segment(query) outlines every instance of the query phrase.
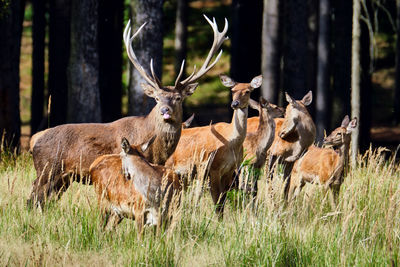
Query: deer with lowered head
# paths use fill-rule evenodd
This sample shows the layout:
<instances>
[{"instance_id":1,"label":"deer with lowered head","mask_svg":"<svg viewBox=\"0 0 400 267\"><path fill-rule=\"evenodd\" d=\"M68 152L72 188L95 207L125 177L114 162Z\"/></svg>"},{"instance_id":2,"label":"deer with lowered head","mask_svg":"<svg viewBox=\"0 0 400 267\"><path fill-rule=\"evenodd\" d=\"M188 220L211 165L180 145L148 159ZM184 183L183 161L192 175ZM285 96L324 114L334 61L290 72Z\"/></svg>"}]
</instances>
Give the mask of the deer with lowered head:
<instances>
[{"instance_id":1,"label":"deer with lowered head","mask_svg":"<svg viewBox=\"0 0 400 267\"><path fill-rule=\"evenodd\" d=\"M129 22L124 31L123 37L129 59L137 70L148 83L141 84L145 94L156 100L156 105L147 116L128 117L109 123L93 123L67 124L48 129L40 134L32 143L32 151L37 177L33 183L33 187L29 202L40 204L52 196L60 196L69 186L71 181L83 181L88 177L90 164L100 155L118 153L120 149L120 139L125 136L133 145L141 144L151 136L156 135L154 142L143 154L150 163L163 164L175 150L182 131L182 102L184 98L193 94L198 85L196 81L208 72L217 62L222 54L222 49L212 63L211 60L226 39L225 35L228 29L228 24L226 18L224 30L219 33L215 18L213 22L204 16L207 21L211 26L214 33L214 40L211 48L202 66L197 72L195 67L193 73L182 81L184 61L181 66L181 70L176 79L174 86L163 86L154 73L153 62L150 62L151 75L148 74L140 64L132 48L132 42L146 24L143 24L132 37Z\"/></svg>"},{"instance_id":2,"label":"deer with lowered head","mask_svg":"<svg viewBox=\"0 0 400 267\"><path fill-rule=\"evenodd\" d=\"M352 131L357 127L357 118L353 118L350 122L350 118L346 115L342 122L340 127L336 128L331 134L324 139L324 145L331 146L336 149L326 148L320 148L312 145L308 150L294 165L291 176L289 192L289 200L291 200L299 194L302 188L307 183L318 183L330 188L331 194L331 199L333 206L335 205L344 176L344 171L347 167L349 158L349 149Z\"/></svg>"},{"instance_id":3,"label":"deer with lowered head","mask_svg":"<svg viewBox=\"0 0 400 267\"><path fill-rule=\"evenodd\" d=\"M90 166L90 175L96 191L100 207L103 214L104 226L108 228L113 227L121 222L123 218L135 219L139 235L141 234L144 225L158 225L168 219L169 206L174 196L179 197L178 193L181 189L179 178L172 170L160 165L148 163L143 154L150 146L155 139L155 135L147 142L138 146L133 145L131 146L126 138L121 139L121 154L109 154L98 157Z\"/></svg>"},{"instance_id":4,"label":"deer with lowered head","mask_svg":"<svg viewBox=\"0 0 400 267\"><path fill-rule=\"evenodd\" d=\"M223 85L231 88L232 94L232 101L231 106L234 110L233 117L231 123L219 123L208 126L185 129L182 132L181 138L175 151L165 165L174 168L180 175L193 175L191 168L194 164L194 169L199 168L206 164L210 165L208 173L211 194L214 204L217 204L216 212L222 217L227 192L230 188L234 179L234 173L241 163L243 156L243 148L242 146L246 136L248 109L248 105L250 98L250 93L256 88L260 87L262 80L261 76L254 77L250 83L238 83L227 76L221 74L220 78ZM213 158L212 162L209 162L211 155Z\"/></svg>"},{"instance_id":5,"label":"deer with lowered head","mask_svg":"<svg viewBox=\"0 0 400 267\"><path fill-rule=\"evenodd\" d=\"M275 118L278 118L284 115L284 109L275 105L261 97L259 102L250 99L249 104L250 107L259 111L259 117L248 118L247 123L253 120L257 120L258 125L255 131L250 131L249 126L247 129L247 133L243 145L245 155L245 159L249 159L251 168L260 170L264 167L268 150L271 146L274 140L275 132ZM257 176L253 180L253 185L251 190L255 198L257 191Z\"/></svg>"}]
</instances>

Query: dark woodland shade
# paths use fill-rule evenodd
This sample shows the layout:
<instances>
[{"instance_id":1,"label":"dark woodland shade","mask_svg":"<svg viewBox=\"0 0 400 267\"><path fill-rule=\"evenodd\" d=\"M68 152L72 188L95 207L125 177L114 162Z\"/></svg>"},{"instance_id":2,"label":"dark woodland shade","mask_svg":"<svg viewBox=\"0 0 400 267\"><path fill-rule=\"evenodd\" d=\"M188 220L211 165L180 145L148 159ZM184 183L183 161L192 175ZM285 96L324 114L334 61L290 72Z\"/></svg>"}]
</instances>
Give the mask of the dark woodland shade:
<instances>
[{"instance_id":1,"label":"dark woodland shade","mask_svg":"<svg viewBox=\"0 0 400 267\"><path fill-rule=\"evenodd\" d=\"M1 101L0 110L0 133L2 137L4 137L5 144L12 149L18 146L21 134L20 129L21 123L19 109L19 72L20 50L22 28L23 12L23 6L24 2L19 0L10 1L9 9L0 17L0 30L1 34L0 43L0 97Z\"/></svg>"},{"instance_id":2,"label":"dark woodland shade","mask_svg":"<svg viewBox=\"0 0 400 267\"><path fill-rule=\"evenodd\" d=\"M49 118L49 126L51 127L66 123L67 119L67 108L68 92L67 71L68 63L70 52L70 42L71 0L52 0L49 4L49 66L48 87L49 95L51 95L51 104Z\"/></svg>"}]
</instances>

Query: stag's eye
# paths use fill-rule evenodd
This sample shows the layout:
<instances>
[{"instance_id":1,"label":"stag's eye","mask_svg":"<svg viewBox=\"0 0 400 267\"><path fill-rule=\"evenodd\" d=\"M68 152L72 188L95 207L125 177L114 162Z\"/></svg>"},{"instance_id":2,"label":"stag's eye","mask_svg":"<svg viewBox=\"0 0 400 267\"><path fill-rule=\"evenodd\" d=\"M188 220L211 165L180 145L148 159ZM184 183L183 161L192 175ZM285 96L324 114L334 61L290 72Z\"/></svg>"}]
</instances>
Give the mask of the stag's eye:
<instances>
[{"instance_id":1,"label":"stag's eye","mask_svg":"<svg viewBox=\"0 0 400 267\"><path fill-rule=\"evenodd\" d=\"M160 101L158 96L156 96L155 99L158 103Z\"/></svg>"},{"instance_id":2,"label":"stag's eye","mask_svg":"<svg viewBox=\"0 0 400 267\"><path fill-rule=\"evenodd\" d=\"M181 101L182 97L181 99L181 96L176 96L175 99L177 101Z\"/></svg>"}]
</instances>

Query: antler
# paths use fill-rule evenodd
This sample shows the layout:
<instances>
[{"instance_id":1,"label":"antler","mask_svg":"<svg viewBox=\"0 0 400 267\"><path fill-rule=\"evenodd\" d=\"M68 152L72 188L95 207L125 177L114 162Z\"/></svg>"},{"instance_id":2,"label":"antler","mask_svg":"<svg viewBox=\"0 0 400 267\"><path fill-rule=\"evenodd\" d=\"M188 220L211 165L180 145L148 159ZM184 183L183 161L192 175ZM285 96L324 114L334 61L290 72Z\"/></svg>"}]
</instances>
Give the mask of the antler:
<instances>
[{"instance_id":1,"label":"antler","mask_svg":"<svg viewBox=\"0 0 400 267\"><path fill-rule=\"evenodd\" d=\"M209 52L207 57L202 66L196 74L196 66L194 66L194 69L191 75L184 80L180 82L185 62L185 60L182 61L181 68L179 73L175 82L175 86L177 86L179 82L183 88L184 87L189 84L194 82L200 78L205 74L217 63L220 58L222 54L222 49L219 53L214 61L210 64L212 58L216 52L220 47L225 40L229 39L229 37L224 37L228 29L228 22L225 17L225 25L223 31L221 32L218 31L218 26L214 17L212 22L206 15L203 15L212 28L214 33L214 40L211 48Z\"/></svg>"},{"instance_id":2,"label":"antler","mask_svg":"<svg viewBox=\"0 0 400 267\"><path fill-rule=\"evenodd\" d=\"M126 48L127 53L130 60L136 69L141 75L152 87L156 89L160 89L161 87L161 83L157 77L155 75L153 67L153 61L151 58L150 64L150 68L152 76L152 77L149 76L139 62L132 48L132 42L137 35L139 34L142 29L147 23L146 21L135 33L134 33L132 37L130 37L131 33L130 20L129 20L123 34L123 37Z\"/></svg>"}]
</instances>

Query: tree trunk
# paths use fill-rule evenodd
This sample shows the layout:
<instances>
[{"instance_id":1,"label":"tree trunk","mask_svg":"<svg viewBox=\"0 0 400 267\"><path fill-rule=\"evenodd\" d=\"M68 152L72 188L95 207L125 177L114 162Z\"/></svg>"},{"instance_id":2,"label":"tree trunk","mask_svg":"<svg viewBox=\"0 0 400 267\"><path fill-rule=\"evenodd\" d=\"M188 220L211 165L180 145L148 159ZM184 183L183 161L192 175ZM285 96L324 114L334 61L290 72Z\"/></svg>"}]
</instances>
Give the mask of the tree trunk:
<instances>
[{"instance_id":1,"label":"tree trunk","mask_svg":"<svg viewBox=\"0 0 400 267\"><path fill-rule=\"evenodd\" d=\"M41 0L32 0L33 12L33 16L32 37L33 41L32 62L32 84L31 107L31 119L30 123L31 129L31 135L35 134L39 130L41 123L43 119L44 105L44 62L45 40L45 34L46 24L45 13L46 9L45 5L45 1Z\"/></svg>"},{"instance_id":2,"label":"tree trunk","mask_svg":"<svg viewBox=\"0 0 400 267\"><path fill-rule=\"evenodd\" d=\"M163 0L133 0L131 5L132 13L132 32L134 32L145 22L147 22L146 26L136 38L133 47L138 60L148 74L150 74L150 61L153 60L155 74L161 81L162 67L163 29L162 24L162 13ZM148 114L156 102L145 95L140 84L142 83L146 83L145 79L131 66L128 92L129 98L129 104L128 113L131 115L141 115Z\"/></svg>"},{"instance_id":3,"label":"tree trunk","mask_svg":"<svg viewBox=\"0 0 400 267\"><path fill-rule=\"evenodd\" d=\"M317 89L316 96L316 141L320 143L324 137L324 131L329 129L329 112L331 104L329 100L330 84L330 75L329 66L330 60L329 56L330 52L330 0L319 0L319 12L318 57Z\"/></svg>"},{"instance_id":4,"label":"tree trunk","mask_svg":"<svg viewBox=\"0 0 400 267\"><path fill-rule=\"evenodd\" d=\"M350 115L351 111L351 107L350 102L351 98L350 94L351 82L351 76L352 30L352 1L346 0L336 0L332 2L334 9L334 15L333 38L334 50L332 58L333 66L332 74L333 76L333 94L335 96L332 100L337 101L338 110L332 115L332 122L331 126L336 127L341 123L345 115Z\"/></svg>"},{"instance_id":5,"label":"tree trunk","mask_svg":"<svg viewBox=\"0 0 400 267\"><path fill-rule=\"evenodd\" d=\"M0 133L2 137L0 143L0 156L2 146L4 145L12 150L18 148L20 140L20 127L21 125L19 109L19 69L22 27L23 16L23 1L14 0L9 2L9 6L0 17L0 30L1 34L0 43L0 113Z\"/></svg>"},{"instance_id":6,"label":"tree trunk","mask_svg":"<svg viewBox=\"0 0 400 267\"><path fill-rule=\"evenodd\" d=\"M284 54L283 89L296 99L301 99L306 94L309 89L307 87L307 79L308 75L307 71L308 57L308 8L307 1L299 0L294 0L289 2L285 2L285 25L284 27L285 31Z\"/></svg>"},{"instance_id":7,"label":"tree trunk","mask_svg":"<svg viewBox=\"0 0 400 267\"><path fill-rule=\"evenodd\" d=\"M186 58L187 50L187 38L188 4L188 0L177 0L176 22L175 29L175 71L176 75L179 73L182 61ZM183 71L183 78L185 75L185 68Z\"/></svg>"},{"instance_id":8,"label":"tree trunk","mask_svg":"<svg viewBox=\"0 0 400 267\"><path fill-rule=\"evenodd\" d=\"M51 96L51 101L49 118L48 122L50 127L66 123L67 117L67 104L68 94L67 69L70 52L70 22L71 18L70 14L71 10L71 0L51 0L49 6L49 65L48 88L49 96Z\"/></svg>"},{"instance_id":9,"label":"tree trunk","mask_svg":"<svg viewBox=\"0 0 400 267\"><path fill-rule=\"evenodd\" d=\"M307 93L310 90L316 93L317 91L317 75L318 53L318 47L319 29L318 25L319 15L319 0L307 0L307 6L308 4L307 13L307 24L308 28L307 35L307 44L308 48L307 55L307 64L306 69L307 73L306 82L306 89ZM307 108L314 120L315 116L316 96L313 102Z\"/></svg>"},{"instance_id":10,"label":"tree trunk","mask_svg":"<svg viewBox=\"0 0 400 267\"><path fill-rule=\"evenodd\" d=\"M99 79L100 95L102 118L103 122L108 122L113 121L121 117L122 80L122 44L123 10L123 0L118 0L116 1L99 1L99 28L98 32L99 56L99 68L100 74Z\"/></svg>"},{"instance_id":11,"label":"tree trunk","mask_svg":"<svg viewBox=\"0 0 400 267\"><path fill-rule=\"evenodd\" d=\"M262 89L262 95L269 101L276 104L278 103L278 98L280 86L280 73L281 49L280 51L281 43L281 39L280 22L281 18L280 13L280 7L279 0L264 0L263 24L262 27L262 72L263 78Z\"/></svg>"},{"instance_id":12,"label":"tree trunk","mask_svg":"<svg viewBox=\"0 0 400 267\"><path fill-rule=\"evenodd\" d=\"M351 76L351 108L352 118L357 117L358 120L360 120L360 37L361 33L360 26L360 17L361 13L360 4L360 0L353 0L353 13L352 46L352 53ZM358 150L359 142L359 126L352 132L351 157L353 166L356 162L356 158Z\"/></svg>"},{"instance_id":13,"label":"tree trunk","mask_svg":"<svg viewBox=\"0 0 400 267\"><path fill-rule=\"evenodd\" d=\"M400 0L396 0L396 8L397 12L396 25L397 25L396 32L396 37L397 35L396 42L396 80L394 100L394 122L397 126L400 122Z\"/></svg>"},{"instance_id":14,"label":"tree trunk","mask_svg":"<svg viewBox=\"0 0 400 267\"><path fill-rule=\"evenodd\" d=\"M99 91L99 66L97 25L98 25L98 0L72 0L71 35L71 51L68 70L69 75L68 88L68 122L101 122L101 107Z\"/></svg>"}]
</instances>

